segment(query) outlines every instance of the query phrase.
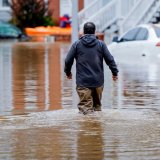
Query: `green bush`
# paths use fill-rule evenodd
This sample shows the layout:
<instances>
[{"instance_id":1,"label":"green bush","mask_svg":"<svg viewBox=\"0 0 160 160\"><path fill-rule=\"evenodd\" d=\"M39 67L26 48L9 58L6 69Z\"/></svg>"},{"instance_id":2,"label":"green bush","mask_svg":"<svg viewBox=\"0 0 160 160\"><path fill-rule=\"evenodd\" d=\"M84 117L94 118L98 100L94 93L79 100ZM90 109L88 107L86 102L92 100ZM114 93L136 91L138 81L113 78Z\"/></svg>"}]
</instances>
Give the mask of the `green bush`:
<instances>
[{"instance_id":1,"label":"green bush","mask_svg":"<svg viewBox=\"0 0 160 160\"><path fill-rule=\"evenodd\" d=\"M48 10L48 6L45 2L44 0L11 0L10 6L12 10L12 17L11 22L18 26L19 28L23 29L26 27L30 27L45 26L49 26L47 25L53 26L54 24L53 20L52 19L52 12Z\"/></svg>"},{"instance_id":2,"label":"green bush","mask_svg":"<svg viewBox=\"0 0 160 160\"><path fill-rule=\"evenodd\" d=\"M45 16L47 17L44 17L44 26L54 26L56 24L52 21L54 20L49 16Z\"/></svg>"}]
</instances>

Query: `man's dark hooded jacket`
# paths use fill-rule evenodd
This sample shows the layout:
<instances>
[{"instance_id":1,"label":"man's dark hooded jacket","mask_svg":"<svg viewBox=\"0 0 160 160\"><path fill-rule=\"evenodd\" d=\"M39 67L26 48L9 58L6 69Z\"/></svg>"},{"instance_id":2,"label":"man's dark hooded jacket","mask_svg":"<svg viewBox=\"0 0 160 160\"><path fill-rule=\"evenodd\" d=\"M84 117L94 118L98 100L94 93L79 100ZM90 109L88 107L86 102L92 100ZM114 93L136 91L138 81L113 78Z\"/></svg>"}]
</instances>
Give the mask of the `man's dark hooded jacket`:
<instances>
[{"instance_id":1,"label":"man's dark hooded jacket","mask_svg":"<svg viewBox=\"0 0 160 160\"><path fill-rule=\"evenodd\" d=\"M103 59L104 59L106 63L109 67L111 71L114 76L117 76L118 70L115 62L113 56L112 56L107 48L106 44L102 41L98 40L96 36L93 34L84 34L86 35L82 36L79 40L74 43L73 44L69 51L67 56L65 60L65 67L64 71L68 77L71 73L71 69L74 61L74 57L76 60L76 80L77 86L92 88L93 87L99 87L103 85L104 83L104 78Z\"/></svg>"}]
</instances>

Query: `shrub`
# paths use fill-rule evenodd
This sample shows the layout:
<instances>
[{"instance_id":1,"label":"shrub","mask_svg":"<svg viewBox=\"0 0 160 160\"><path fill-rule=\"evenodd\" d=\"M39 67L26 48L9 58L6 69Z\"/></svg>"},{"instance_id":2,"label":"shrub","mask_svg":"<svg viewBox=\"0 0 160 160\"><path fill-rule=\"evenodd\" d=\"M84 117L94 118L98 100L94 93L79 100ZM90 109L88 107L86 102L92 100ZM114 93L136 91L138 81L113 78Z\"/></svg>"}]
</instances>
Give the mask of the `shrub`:
<instances>
[{"instance_id":1,"label":"shrub","mask_svg":"<svg viewBox=\"0 0 160 160\"><path fill-rule=\"evenodd\" d=\"M44 0L11 0L10 6L12 10L12 19L11 21L20 28L23 29L26 27L46 26L50 25L53 26L54 24L51 16L52 14L52 12L48 10L48 6L45 2Z\"/></svg>"}]
</instances>

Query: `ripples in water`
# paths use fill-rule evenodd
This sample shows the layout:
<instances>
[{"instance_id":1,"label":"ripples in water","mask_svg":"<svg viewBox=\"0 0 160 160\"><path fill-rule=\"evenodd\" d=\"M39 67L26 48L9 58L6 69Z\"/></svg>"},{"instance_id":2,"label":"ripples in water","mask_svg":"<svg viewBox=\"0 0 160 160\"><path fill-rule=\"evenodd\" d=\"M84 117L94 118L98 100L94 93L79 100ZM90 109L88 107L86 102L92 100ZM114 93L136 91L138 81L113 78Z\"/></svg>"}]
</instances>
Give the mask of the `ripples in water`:
<instances>
[{"instance_id":1,"label":"ripples in water","mask_svg":"<svg viewBox=\"0 0 160 160\"><path fill-rule=\"evenodd\" d=\"M111 78L111 74L107 67L105 67L105 84L102 101L103 107L103 112L96 112L92 115L85 116L78 113L77 105L78 99L75 89L75 80L68 81L63 73L64 59L70 44L55 43L53 44L33 43L0 43L0 126L1 130L0 137L0 159L74 159L87 160L92 159L101 160L105 159L136 160L150 159L160 160L160 99L159 97L160 93L159 89L160 85L159 64L153 63L135 65L118 63L120 72L118 82L112 82ZM73 75L75 75L75 67L73 67Z\"/></svg>"},{"instance_id":2,"label":"ripples in water","mask_svg":"<svg viewBox=\"0 0 160 160\"><path fill-rule=\"evenodd\" d=\"M62 110L37 113L32 113L26 116L9 116L0 119L1 123L1 151L5 148L11 148L13 149L0 155L0 157L6 156L12 154L13 157L17 158L36 159L40 158L41 159L46 158L50 159L54 158L61 159L136 159L159 159L159 143L160 138L159 133L160 121L159 116L154 113L147 110L145 111L131 111L104 109L103 112L96 112L93 114L85 116L78 113L76 109L64 109ZM6 145L6 138L8 143Z\"/></svg>"}]
</instances>

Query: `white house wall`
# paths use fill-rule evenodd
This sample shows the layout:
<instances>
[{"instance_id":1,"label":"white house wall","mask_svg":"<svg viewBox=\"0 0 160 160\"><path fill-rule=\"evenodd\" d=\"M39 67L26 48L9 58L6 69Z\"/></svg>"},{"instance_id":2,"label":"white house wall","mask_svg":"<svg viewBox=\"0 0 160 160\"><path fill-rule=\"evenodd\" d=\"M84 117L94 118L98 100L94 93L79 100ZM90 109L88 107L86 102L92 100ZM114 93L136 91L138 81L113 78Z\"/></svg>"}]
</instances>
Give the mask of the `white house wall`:
<instances>
[{"instance_id":1,"label":"white house wall","mask_svg":"<svg viewBox=\"0 0 160 160\"><path fill-rule=\"evenodd\" d=\"M62 15L67 14L70 16L72 15L72 0L60 0L60 16L64 16Z\"/></svg>"},{"instance_id":2,"label":"white house wall","mask_svg":"<svg viewBox=\"0 0 160 160\"><path fill-rule=\"evenodd\" d=\"M11 16L11 11L10 7L4 6L3 5L3 0L0 0L0 20L6 21L10 20Z\"/></svg>"}]
</instances>

